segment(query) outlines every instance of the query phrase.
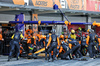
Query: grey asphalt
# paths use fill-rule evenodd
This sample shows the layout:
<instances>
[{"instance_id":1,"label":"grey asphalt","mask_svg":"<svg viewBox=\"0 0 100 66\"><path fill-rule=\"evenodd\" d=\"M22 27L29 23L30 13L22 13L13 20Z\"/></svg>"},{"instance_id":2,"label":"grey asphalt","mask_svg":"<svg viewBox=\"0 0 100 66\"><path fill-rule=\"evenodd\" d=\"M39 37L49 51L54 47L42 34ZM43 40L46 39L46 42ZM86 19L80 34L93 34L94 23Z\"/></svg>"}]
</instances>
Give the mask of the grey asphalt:
<instances>
[{"instance_id":1,"label":"grey asphalt","mask_svg":"<svg viewBox=\"0 0 100 66\"><path fill-rule=\"evenodd\" d=\"M52 62L49 62L44 59L45 58L36 59L32 59L20 58L20 60L16 60L16 58L14 58L10 61L8 63L7 58L9 57L5 56L1 56L0 59L0 66L100 66L100 58L93 59L89 59L89 57L85 57L89 60L88 61L84 61L72 60L60 60L60 59L56 61Z\"/></svg>"}]
</instances>

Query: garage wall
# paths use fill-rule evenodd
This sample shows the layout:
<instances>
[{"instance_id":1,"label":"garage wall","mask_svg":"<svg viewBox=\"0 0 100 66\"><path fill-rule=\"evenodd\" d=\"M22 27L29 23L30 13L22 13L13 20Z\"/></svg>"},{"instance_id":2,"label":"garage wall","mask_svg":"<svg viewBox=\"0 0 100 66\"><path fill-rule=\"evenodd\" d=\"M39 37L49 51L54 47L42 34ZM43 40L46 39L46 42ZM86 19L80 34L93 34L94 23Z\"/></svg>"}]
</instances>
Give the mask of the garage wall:
<instances>
[{"instance_id":1,"label":"garage wall","mask_svg":"<svg viewBox=\"0 0 100 66\"><path fill-rule=\"evenodd\" d=\"M60 14L39 14L38 16L38 20L45 21L53 21L53 20L57 21L61 21L62 19Z\"/></svg>"},{"instance_id":2,"label":"garage wall","mask_svg":"<svg viewBox=\"0 0 100 66\"><path fill-rule=\"evenodd\" d=\"M39 15L38 16L38 20L45 21L53 21L53 20L57 21L61 21L62 18L61 17L59 14L41 14ZM0 21L14 21L15 19L15 14L0 14ZM25 19L26 21L30 20L30 15L25 15ZM20 13L19 12L19 14L20 14Z\"/></svg>"},{"instance_id":3,"label":"garage wall","mask_svg":"<svg viewBox=\"0 0 100 66\"><path fill-rule=\"evenodd\" d=\"M25 15L25 21L30 21L31 19L29 18L32 18L28 15Z\"/></svg>"},{"instance_id":4,"label":"garage wall","mask_svg":"<svg viewBox=\"0 0 100 66\"><path fill-rule=\"evenodd\" d=\"M86 22L86 17L84 16L66 16L69 21L72 22ZM66 20L65 17L64 20Z\"/></svg>"},{"instance_id":5,"label":"garage wall","mask_svg":"<svg viewBox=\"0 0 100 66\"><path fill-rule=\"evenodd\" d=\"M0 14L0 21L14 21L15 19L15 14ZM25 19L26 21L30 20L30 16L29 15L25 15Z\"/></svg>"},{"instance_id":6,"label":"garage wall","mask_svg":"<svg viewBox=\"0 0 100 66\"><path fill-rule=\"evenodd\" d=\"M14 21L15 15L5 14L0 14L0 21Z\"/></svg>"},{"instance_id":7,"label":"garage wall","mask_svg":"<svg viewBox=\"0 0 100 66\"><path fill-rule=\"evenodd\" d=\"M62 21L62 18L60 14L39 14L38 19L38 20L45 21ZM61 34L62 30L62 25L57 25L56 30L56 34L59 35Z\"/></svg>"},{"instance_id":8,"label":"garage wall","mask_svg":"<svg viewBox=\"0 0 100 66\"><path fill-rule=\"evenodd\" d=\"M99 22L100 22L100 18L92 18L92 22L96 21Z\"/></svg>"},{"instance_id":9,"label":"garage wall","mask_svg":"<svg viewBox=\"0 0 100 66\"><path fill-rule=\"evenodd\" d=\"M86 17L68 17L68 18L70 21L71 22L86 22Z\"/></svg>"}]
</instances>

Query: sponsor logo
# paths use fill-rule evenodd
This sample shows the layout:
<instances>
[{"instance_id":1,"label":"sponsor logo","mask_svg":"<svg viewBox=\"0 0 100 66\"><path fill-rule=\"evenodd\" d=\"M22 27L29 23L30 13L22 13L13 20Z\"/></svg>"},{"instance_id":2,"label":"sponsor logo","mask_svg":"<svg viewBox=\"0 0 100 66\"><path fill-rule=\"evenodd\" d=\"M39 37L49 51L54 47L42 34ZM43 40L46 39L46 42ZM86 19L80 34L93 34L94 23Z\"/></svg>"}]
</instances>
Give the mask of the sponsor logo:
<instances>
[{"instance_id":1,"label":"sponsor logo","mask_svg":"<svg viewBox=\"0 0 100 66\"><path fill-rule=\"evenodd\" d=\"M69 8L69 9L80 10L81 10L82 6L81 2L82 4L82 1L80 0L67 0L67 1Z\"/></svg>"},{"instance_id":2,"label":"sponsor logo","mask_svg":"<svg viewBox=\"0 0 100 66\"><path fill-rule=\"evenodd\" d=\"M79 9L80 6L78 5L79 1L80 0L72 0L71 3L70 7L73 9Z\"/></svg>"},{"instance_id":3,"label":"sponsor logo","mask_svg":"<svg viewBox=\"0 0 100 66\"><path fill-rule=\"evenodd\" d=\"M72 5L71 3L70 8L75 9L79 9L79 5Z\"/></svg>"},{"instance_id":4,"label":"sponsor logo","mask_svg":"<svg viewBox=\"0 0 100 66\"><path fill-rule=\"evenodd\" d=\"M41 6L39 5L43 6L47 6L47 3L49 2L43 1L36 1L35 5L37 5Z\"/></svg>"}]
</instances>

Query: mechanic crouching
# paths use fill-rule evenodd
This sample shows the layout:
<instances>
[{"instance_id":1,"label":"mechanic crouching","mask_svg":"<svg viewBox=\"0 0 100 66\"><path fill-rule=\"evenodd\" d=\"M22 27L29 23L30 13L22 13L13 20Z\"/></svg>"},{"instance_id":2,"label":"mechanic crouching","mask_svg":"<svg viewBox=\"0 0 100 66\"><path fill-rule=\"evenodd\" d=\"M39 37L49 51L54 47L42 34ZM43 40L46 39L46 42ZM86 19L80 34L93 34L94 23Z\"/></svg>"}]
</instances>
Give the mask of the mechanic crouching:
<instances>
[{"instance_id":1,"label":"mechanic crouching","mask_svg":"<svg viewBox=\"0 0 100 66\"><path fill-rule=\"evenodd\" d=\"M79 49L81 48L81 44L80 46L79 42L76 41L76 39L75 30L71 30L71 33L69 37L68 44L69 42L72 46L72 53L75 54L75 55L77 59L79 54L79 58L83 57L83 56L80 51Z\"/></svg>"},{"instance_id":2,"label":"mechanic crouching","mask_svg":"<svg viewBox=\"0 0 100 66\"><path fill-rule=\"evenodd\" d=\"M64 36L62 35L60 35L60 39L59 37L60 43L59 55L61 58L62 59L67 60L72 59L72 56L71 51L68 45L67 40L64 41Z\"/></svg>"}]
</instances>

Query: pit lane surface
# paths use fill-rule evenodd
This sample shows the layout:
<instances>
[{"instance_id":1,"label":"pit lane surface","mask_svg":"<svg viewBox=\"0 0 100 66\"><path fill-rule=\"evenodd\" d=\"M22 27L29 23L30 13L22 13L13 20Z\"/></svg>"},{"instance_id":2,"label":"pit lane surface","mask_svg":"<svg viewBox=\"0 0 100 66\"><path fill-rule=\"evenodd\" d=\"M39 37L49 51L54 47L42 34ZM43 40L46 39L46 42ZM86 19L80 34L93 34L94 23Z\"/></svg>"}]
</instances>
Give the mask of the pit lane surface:
<instances>
[{"instance_id":1,"label":"pit lane surface","mask_svg":"<svg viewBox=\"0 0 100 66\"><path fill-rule=\"evenodd\" d=\"M89 57L85 57L89 60L88 61L84 61L72 60L60 60L60 59L56 61L52 62L49 62L43 58L36 59L32 59L20 58L20 60L16 60L16 58L14 58L10 61L8 63L7 58L9 57L5 56L0 56L0 66L100 66L100 58L93 59L89 59Z\"/></svg>"}]
</instances>

